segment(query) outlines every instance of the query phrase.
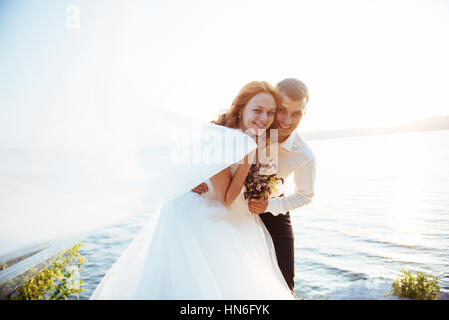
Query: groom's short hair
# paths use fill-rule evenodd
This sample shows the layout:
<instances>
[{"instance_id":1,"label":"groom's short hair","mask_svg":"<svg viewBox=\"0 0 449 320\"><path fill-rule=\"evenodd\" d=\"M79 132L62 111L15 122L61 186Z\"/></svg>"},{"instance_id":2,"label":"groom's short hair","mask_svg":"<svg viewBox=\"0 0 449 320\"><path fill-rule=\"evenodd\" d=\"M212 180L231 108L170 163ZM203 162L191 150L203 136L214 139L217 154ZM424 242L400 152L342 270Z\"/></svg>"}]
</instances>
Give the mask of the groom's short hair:
<instances>
[{"instance_id":1,"label":"groom's short hair","mask_svg":"<svg viewBox=\"0 0 449 320\"><path fill-rule=\"evenodd\" d=\"M290 100L295 101L301 101L305 99L306 104L309 99L309 94L307 86L301 81L295 78L287 78L277 83L276 87L280 92L285 94Z\"/></svg>"}]
</instances>

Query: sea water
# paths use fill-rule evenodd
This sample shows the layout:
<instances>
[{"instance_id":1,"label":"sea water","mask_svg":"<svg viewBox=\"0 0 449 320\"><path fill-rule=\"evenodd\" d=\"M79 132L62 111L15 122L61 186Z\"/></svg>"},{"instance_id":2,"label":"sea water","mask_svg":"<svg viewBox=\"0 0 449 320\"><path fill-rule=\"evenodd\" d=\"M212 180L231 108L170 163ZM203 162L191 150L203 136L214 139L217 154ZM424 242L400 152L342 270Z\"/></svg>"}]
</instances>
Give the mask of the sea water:
<instances>
[{"instance_id":1,"label":"sea water","mask_svg":"<svg viewBox=\"0 0 449 320\"><path fill-rule=\"evenodd\" d=\"M449 293L449 130L316 140L308 141L317 159L316 194L311 204L294 210L290 212L295 236L295 293L303 299L385 299L384 295L389 293L393 280L400 274L401 269L426 272L439 277L442 292ZM89 260L83 267L80 276L84 281L84 292L80 293L80 299L88 299L102 278L153 212L142 212L125 223L103 229L83 240L80 253Z\"/></svg>"}]
</instances>

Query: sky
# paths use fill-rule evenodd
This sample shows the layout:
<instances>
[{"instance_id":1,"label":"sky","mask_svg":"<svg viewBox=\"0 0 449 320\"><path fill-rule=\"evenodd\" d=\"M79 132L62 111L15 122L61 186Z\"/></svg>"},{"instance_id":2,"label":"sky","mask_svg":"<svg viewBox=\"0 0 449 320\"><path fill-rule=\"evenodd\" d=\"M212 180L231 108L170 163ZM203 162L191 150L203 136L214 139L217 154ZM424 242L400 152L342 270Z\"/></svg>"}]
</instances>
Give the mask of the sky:
<instances>
[{"instance_id":1,"label":"sky","mask_svg":"<svg viewBox=\"0 0 449 320\"><path fill-rule=\"evenodd\" d=\"M66 164L65 153L26 153L25 166L14 157L1 159L0 171L27 177L53 174L56 179L78 174L59 165L78 165L103 182L101 176L135 174L125 170L139 168L132 152L110 153L121 147L137 149L146 143L165 142L167 123L182 123L183 117L177 117L166 109L206 121L216 119L220 111L229 107L242 86L253 80L264 80L274 84L289 76L302 80L310 90L308 110L299 127L299 131L371 127L399 123L428 116L449 115L449 2L447 0L0 0L0 149L63 150L76 153ZM56 208L54 185L36 188L27 185L25 191L33 189L29 194L45 211L59 214L59 210L46 209L47 204ZM6 194L13 192L10 208L18 208L15 196L23 195L20 183L4 183ZM75 201L69 207L75 215L89 210L76 210L87 202L97 213L111 210L98 210L90 202ZM121 206L111 206L110 197L98 197L99 202L122 213ZM121 194L133 199L140 194L130 187ZM20 201L26 213L32 201ZM85 150L101 156L85 157ZM59 200L69 203L65 197L56 197ZM85 175L91 185L90 174ZM107 189L99 188L102 195Z\"/></svg>"},{"instance_id":2,"label":"sky","mask_svg":"<svg viewBox=\"0 0 449 320\"><path fill-rule=\"evenodd\" d=\"M217 107L227 108L242 85L252 80L266 80L273 84L286 77L296 77L306 83L310 90L309 112L302 125L303 130L362 127L401 122L425 116L449 114L449 99L446 93L446 86L449 82L449 5L446 1L230 1L220 3L208 1L175 3L152 6L148 18L155 27L148 35L155 50L150 70L157 73L156 79L162 79L155 85L162 92L170 92L162 100L164 104L191 111L207 119L215 118ZM172 74L173 78L165 78L166 74ZM147 91L153 95L150 84Z\"/></svg>"},{"instance_id":3,"label":"sky","mask_svg":"<svg viewBox=\"0 0 449 320\"><path fill-rule=\"evenodd\" d=\"M78 81L86 87L90 80L79 71L89 69L80 56L86 53L72 46L78 58L70 60L57 44L80 36L89 37L96 45L104 39L95 39L95 26L101 26L104 21L114 21L106 37L119 37L114 46L106 46L98 63L106 70L109 63L119 56L120 66L115 65L104 73L114 78L114 90L136 92L152 106L159 106L208 121L215 119L220 111L229 107L233 99L243 85L252 80L264 80L274 84L286 77L297 77L308 86L310 93L308 111L300 126L300 131L308 131L343 128L359 128L399 123L428 116L449 115L449 96L447 92L449 75L449 2L442 0L336 1L320 0L236 1L129 1L114 6L115 1L68 1L4 1L0 1L0 85L1 91L0 123L5 128L8 116L17 100L24 104L44 99L58 86L58 67L72 60L76 65ZM23 109L21 114L48 121L48 110L36 108L31 111ZM129 108L124 107L120 112L125 118ZM76 109L68 113L77 118Z\"/></svg>"}]
</instances>

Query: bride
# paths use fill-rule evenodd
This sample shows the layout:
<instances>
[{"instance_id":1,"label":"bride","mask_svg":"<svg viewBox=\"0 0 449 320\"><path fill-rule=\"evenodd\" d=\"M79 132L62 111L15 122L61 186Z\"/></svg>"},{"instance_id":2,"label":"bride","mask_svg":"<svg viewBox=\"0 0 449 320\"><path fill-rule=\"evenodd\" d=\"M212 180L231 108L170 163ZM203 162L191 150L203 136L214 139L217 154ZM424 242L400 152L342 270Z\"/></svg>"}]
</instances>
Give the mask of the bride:
<instances>
[{"instance_id":1,"label":"bride","mask_svg":"<svg viewBox=\"0 0 449 320\"><path fill-rule=\"evenodd\" d=\"M275 253L271 238L260 218L249 211L247 203L243 196L243 184L255 155L254 150L241 161L232 165L211 177L208 182L209 191L202 195L191 192L187 192L163 204L155 218L150 220L104 277L89 299L287 299L293 299L294 295L289 289L278 267ZM257 138L255 133L265 132L273 122L276 108L280 100L277 90L266 82L253 81L242 88L227 113L221 115L215 124L240 130Z\"/></svg>"}]
</instances>

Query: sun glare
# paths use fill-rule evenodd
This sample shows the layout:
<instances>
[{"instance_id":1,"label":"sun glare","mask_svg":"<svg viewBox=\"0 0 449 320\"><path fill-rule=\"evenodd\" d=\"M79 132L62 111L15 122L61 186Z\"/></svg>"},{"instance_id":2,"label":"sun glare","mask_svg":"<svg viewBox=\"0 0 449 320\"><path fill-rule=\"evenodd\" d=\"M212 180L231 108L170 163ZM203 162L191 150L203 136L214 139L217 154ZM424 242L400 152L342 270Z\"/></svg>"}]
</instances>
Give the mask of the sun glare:
<instances>
[{"instance_id":1,"label":"sun glare","mask_svg":"<svg viewBox=\"0 0 449 320\"><path fill-rule=\"evenodd\" d=\"M388 190L384 190L390 196L389 215L393 232L392 236L396 243L400 243L406 245L414 245L415 243L422 242L421 235L422 230L419 219L425 206L423 203L423 188L427 179L424 172L421 168L423 166L432 166L431 159L425 151L424 139L421 134L409 133L393 135L388 141L386 149L388 154L391 155L388 160L388 166L392 176L394 178ZM410 135L415 137L409 140Z\"/></svg>"}]
</instances>

